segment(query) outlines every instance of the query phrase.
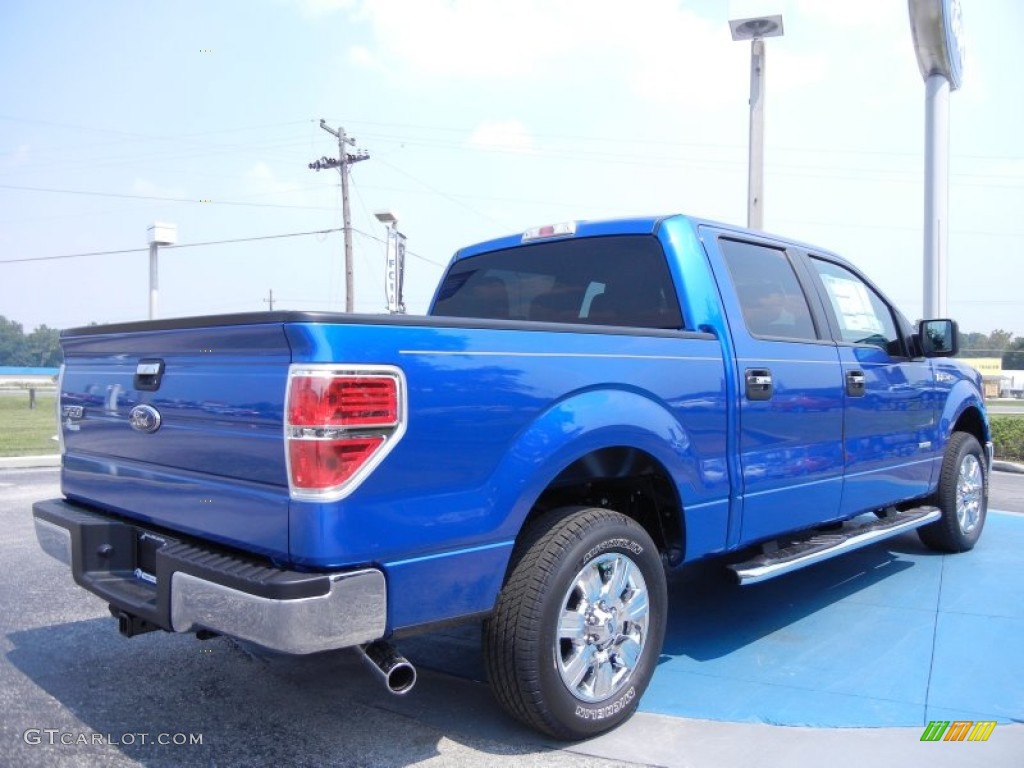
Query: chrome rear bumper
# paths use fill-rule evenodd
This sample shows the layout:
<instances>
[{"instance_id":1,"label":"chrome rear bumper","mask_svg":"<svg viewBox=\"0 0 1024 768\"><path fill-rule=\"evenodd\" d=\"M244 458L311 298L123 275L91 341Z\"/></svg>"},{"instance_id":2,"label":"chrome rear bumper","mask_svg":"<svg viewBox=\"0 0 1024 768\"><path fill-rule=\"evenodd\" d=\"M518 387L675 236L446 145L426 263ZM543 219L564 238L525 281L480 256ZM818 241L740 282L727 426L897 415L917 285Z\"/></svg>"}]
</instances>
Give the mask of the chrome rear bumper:
<instances>
[{"instance_id":1,"label":"chrome rear bumper","mask_svg":"<svg viewBox=\"0 0 1024 768\"><path fill-rule=\"evenodd\" d=\"M240 638L283 653L303 654L364 644L380 639L386 632L387 602L385 577L380 570L368 568L330 573L301 573L277 568L255 559L176 538L61 499L37 502L33 507L37 540L44 551L69 567L76 583L109 603L113 612L143 619L154 627L176 632L205 630ZM147 538L160 542L147 560L140 553L140 539Z\"/></svg>"}]
</instances>

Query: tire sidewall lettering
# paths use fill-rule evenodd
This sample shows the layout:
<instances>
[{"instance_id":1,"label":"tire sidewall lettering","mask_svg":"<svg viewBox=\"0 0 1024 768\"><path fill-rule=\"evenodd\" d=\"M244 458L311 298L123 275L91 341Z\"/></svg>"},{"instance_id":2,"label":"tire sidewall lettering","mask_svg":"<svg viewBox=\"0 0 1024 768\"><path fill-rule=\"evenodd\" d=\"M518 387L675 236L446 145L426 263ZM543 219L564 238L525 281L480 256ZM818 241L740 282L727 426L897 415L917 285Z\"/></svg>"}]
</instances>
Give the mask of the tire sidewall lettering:
<instances>
[{"instance_id":1,"label":"tire sidewall lettering","mask_svg":"<svg viewBox=\"0 0 1024 768\"><path fill-rule=\"evenodd\" d=\"M636 697L635 686L631 685L625 693L612 703L597 707L580 704L576 706L575 713L576 717L590 721L600 721L619 714L627 710Z\"/></svg>"},{"instance_id":2,"label":"tire sidewall lettering","mask_svg":"<svg viewBox=\"0 0 1024 768\"><path fill-rule=\"evenodd\" d=\"M610 550L618 550L625 554L631 554L635 556L641 555L644 550L643 546L631 538L625 537L617 537L605 540L588 550L581 560L581 564L584 565Z\"/></svg>"}]
</instances>

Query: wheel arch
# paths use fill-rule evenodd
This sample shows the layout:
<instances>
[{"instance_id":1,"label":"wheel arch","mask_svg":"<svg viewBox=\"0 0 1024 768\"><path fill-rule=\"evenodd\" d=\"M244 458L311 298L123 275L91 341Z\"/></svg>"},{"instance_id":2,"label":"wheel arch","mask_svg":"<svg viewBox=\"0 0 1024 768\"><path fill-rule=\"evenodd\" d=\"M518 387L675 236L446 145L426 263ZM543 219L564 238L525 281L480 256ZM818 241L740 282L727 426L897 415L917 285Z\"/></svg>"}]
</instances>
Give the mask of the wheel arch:
<instances>
[{"instance_id":1,"label":"wheel arch","mask_svg":"<svg viewBox=\"0 0 1024 768\"><path fill-rule=\"evenodd\" d=\"M983 448L990 438L990 429L979 405L973 403L966 406L957 416L953 424L947 439L955 432L965 432L974 436Z\"/></svg>"},{"instance_id":2,"label":"wheel arch","mask_svg":"<svg viewBox=\"0 0 1024 768\"><path fill-rule=\"evenodd\" d=\"M665 466L649 452L630 445L615 445L593 450L573 461L554 477L533 504L521 526L521 531L526 530L535 519L552 509L574 506L612 509L633 519L645 529L655 543L667 565L677 565L682 561L685 550L685 525L682 502L677 488Z\"/></svg>"},{"instance_id":3,"label":"wheel arch","mask_svg":"<svg viewBox=\"0 0 1024 768\"><path fill-rule=\"evenodd\" d=\"M699 463L691 437L666 406L645 393L623 389L601 389L579 393L556 404L537 419L517 439L492 479L491 490L498 498L504 493L510 494L503 506L509 511L502 524L502 533L517 542L531 522L548 510L563 506L605 506L636 519L656 543L664 559L674 566L683 559L687 526L684 519L685 496L701 487Z\"/></svg>"}]
</instances>

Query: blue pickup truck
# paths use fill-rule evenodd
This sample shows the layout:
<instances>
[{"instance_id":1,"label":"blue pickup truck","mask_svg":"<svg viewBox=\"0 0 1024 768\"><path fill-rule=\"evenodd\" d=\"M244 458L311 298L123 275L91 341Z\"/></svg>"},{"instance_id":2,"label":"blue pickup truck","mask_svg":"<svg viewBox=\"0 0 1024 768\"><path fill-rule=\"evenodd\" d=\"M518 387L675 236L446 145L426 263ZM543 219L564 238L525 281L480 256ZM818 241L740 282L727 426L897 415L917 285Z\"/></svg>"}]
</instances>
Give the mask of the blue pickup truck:
<instances>
[{"instance_id":1,"label":"blue pickup truck","mask_svg":"<svg viewBox=\"0 0 1024 768\"><path fill-rule=\"evenodd\" d=\"M41 548L69 565L76 583L105 600L126 637L153 630L233 636L292 655L356 647L397 693L412 687L416 670L390 645L393 639L458 621L483 621L483 654L493 693L511 716L554 737L576 740L605 731L630 717L654 672L666 627L666 571L719 555L741 584L754 583L914 529L927 546L947 553L972 549L985 523L992 444L978 373L955 361L957 329L949 319L910 325L877 288L846 260L810 245L681 215L558 224L464 248L453 257L426 317L273 312L112 325L64 331L60 399L63 497L33 505Z\"/></svg>"}]
</instances>

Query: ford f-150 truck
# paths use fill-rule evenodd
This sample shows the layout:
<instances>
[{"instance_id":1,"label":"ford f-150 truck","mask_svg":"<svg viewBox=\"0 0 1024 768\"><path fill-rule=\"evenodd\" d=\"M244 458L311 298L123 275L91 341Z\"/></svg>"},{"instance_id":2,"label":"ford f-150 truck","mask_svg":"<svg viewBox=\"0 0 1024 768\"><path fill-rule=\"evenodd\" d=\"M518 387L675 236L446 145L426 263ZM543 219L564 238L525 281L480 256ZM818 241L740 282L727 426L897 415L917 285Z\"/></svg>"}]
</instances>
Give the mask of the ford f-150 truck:
<instances>
[{"instance_id":1,"label":"ford f-150 truck","mask_svg":"<svg viewBox=\"0 0 1024 768\"><path fill-rule=\"evenodd\" d=\"M426 317L273 312L134 323L65 330L59 403L63 497L33 505L41 548L69 565L76 583L107 601L125 636L157 629L204 635L217 632L291 654L357 647L397 692L412 686L416 673L389 641L452 622L482 620L485 664L495 696L512 716L555 737L573 739L600 733L630 717L656 668L666 624L666 571L716 555L747 585L916 528L926 546L949 553L972 549L984 526L992 446L978 373L954 360L958 331L951 320L925 320L914 328L854 265L821 248L708 221L677 215L553 225L465 248L453 256Z\"/></svg>"}]
</instances>

